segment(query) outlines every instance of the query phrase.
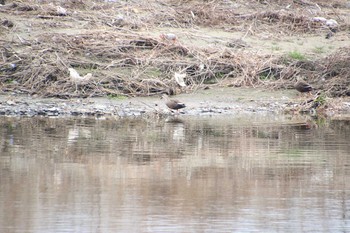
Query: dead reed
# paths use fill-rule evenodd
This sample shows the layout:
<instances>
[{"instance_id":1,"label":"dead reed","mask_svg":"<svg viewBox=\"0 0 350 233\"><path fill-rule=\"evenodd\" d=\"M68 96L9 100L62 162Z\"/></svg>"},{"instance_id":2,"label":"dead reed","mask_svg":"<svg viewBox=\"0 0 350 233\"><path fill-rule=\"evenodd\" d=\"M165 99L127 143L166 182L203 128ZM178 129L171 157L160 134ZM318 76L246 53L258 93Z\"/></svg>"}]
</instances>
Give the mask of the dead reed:
<instances>
[{"instance_id":1,"label":"dead reed","mask_svg":"<svg viewBox=\"0 0 350 233\"><path fill-rule=\"evenodd\" d=\"M17 32L16 24L4 20L0 22L4 33L13 33L11 39L0 39L0 84L2 92L14 92L51 97L68 98L112 95L145 96L163 93L174 94L185 91L189 92L208 85L251 86L264 86L270 88L291 88L296 76L307 76L310 82L320 84L319 88L331 96L339 96L350 95L349 83L350 77L350 51L349 47L340 50L326 58L309 61L291 61L282 56L268 56L244 50L237 50L225 47L216 47L204 48L165 41L157 36L143 36L140 30L146 30L150 27L191 28L201 27L222 28L228 31L243 30L251 35L265 29L270 33L312 33L319 30L326 30L321 25L310 20L310 15L302 8L293 12L285 10L276 10L277 5L271 5L271 9L249 11L245 14L236 11L234 3L227 1L163 1L159 3L155 1L131 1L131 3L119 1L112 5L104 1L33 1L23 2L19 1L0 7L0 12L9 14L26 15L33 18L33 25L48 32L26 37ZM68 68L75 68L81 76L92 73L92 78L85 82L77 82L70 77ZM72 33L69 29L71 22L78 22L85 25L81 33ZM186 74L185 81L186 86L180 87L174 78L174 72ZM61 14L52 2L59 4L68 10L66 14ZM49 28L66 28L61 32L50 32ZM239 2L246 5L249 10L249 3Z\"/></svg>"}]
</instances>

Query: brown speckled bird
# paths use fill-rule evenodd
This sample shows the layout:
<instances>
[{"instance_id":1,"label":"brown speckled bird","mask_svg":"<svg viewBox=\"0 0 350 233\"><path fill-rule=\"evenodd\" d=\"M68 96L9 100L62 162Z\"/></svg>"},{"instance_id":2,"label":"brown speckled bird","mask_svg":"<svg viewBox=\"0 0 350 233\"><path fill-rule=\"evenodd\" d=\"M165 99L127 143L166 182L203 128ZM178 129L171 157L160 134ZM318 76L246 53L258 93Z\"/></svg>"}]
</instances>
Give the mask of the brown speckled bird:
<instances>
[{"instance_id":1,"label":"brown speckled bird","mask_svg":"<svg viewBox=\"0 0 350 233\"><path fill-rule=\"evenodd\" d=\"M296 90L302 93L309 92L313 90L313 87L309 84L302 80L298 79L297 80L297 81L294 86Z\"/></svg>"},{"instance_id":2,"label":"brown speckled bird","mask_svg":"<svg viewBox=\"0 0 350 233\"><path fill-rule=\"evenodd\" d=\"M178 110L186 107L186 105L178 100L174 99L170 99L166 94L163 94L162 97L165 101L166 106L172 110L177 110L178 112Z\"/></svg>"}]
</instances>

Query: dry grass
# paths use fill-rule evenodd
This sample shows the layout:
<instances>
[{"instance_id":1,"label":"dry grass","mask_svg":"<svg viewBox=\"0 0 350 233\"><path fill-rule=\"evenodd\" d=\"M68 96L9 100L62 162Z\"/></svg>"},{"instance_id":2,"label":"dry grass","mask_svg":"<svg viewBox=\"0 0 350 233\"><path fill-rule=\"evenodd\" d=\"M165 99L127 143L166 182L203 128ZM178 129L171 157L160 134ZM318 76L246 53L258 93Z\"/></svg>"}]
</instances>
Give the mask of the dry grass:
<instances>
[{"instance_id":1,"label":"dry grass","mask_svg":"<svg viewBox=\"0 0 350 233\"><path fill-rule=\"evenodd\" d=\"M102 1L32 1L26 2L14 2L0 8L0 12L7 14L25 15L33 19L32 25L48 32L24 39L20 34L16 34L16 24L6 19L1 21L1 27L8 33L13 33L12 39L0 39L0 79L1 90L63 98L114 95L145 96L165 93L174 94L185 91L192 91L206 84L242 86L265 86L269 88L290 88L296 76L307 76L310 82L318 83L323 80L322 88L329 96L339 96L350 95L349 83L350 77L350 48L345 48L326 58L312 61L294 61L281 57L261 55L246 51L239 51L226 48L200 48L187 46L162 40L158 37L142 36L140 30L147 30L151 27L195 28L200 26L222 28L228 31L244 29L250 35L266 29L271 33L311 33L325 29L317 23L310 21L310 9L327 5L326 0L313 3L306 1L292 1L301 6L307 5L311 8L301 7L294 11L276 10L281 5L285 6L286 2L278 1L265 1L272 6L268 9L259 2L239 2L247 7L246 15L236 11L235 3L227 1L164 1L160 3L155 1L119 1L112 4ZM93 77L88 83L78 84L70 79L68 69L74 67L82 76L91 72ZM85 25L85 32L70 34L68 29L64 33L50 32L50 28L69 28L73 21ZM182 72L188 74L185 79L187 87L179 87L173 78L174 72ZM57 13L57 4L69 10L66 16ZM97 30L102 27L110 30Z\"/></svg>"}]
</instances>

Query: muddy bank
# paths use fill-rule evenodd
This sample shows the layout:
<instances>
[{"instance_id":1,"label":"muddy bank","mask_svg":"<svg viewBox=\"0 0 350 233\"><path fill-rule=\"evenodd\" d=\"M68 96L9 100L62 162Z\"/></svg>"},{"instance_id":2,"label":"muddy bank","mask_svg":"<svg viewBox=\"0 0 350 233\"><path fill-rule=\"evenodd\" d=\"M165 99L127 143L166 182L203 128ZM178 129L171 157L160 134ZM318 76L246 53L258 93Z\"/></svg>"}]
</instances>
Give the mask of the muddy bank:
<instances>
[{"instance_id":1,"label":"muddy bank","mask_svg":"<svg viewBox=\"0 0 350 233\"><path fill-rule=\"evenodd\" d=\"M172 114L161 99L157 96L149 97L123 98L93 98L64 100L55 98L40 98L30 97L23 95L0 95L0 115L11 116L52 116L105 116L128 117L136 116L155 117L165 115ZM175 97L183 102L188 106L179 114L199 116L206 115L217 115L243 113L272 113L281 114L285 113L292 114L310 110L307 105L308 98L300 97L294 90L272 91L260 89L244 88L219 88L215 89L197 91L194 93L182 94ZM324 107L315 109L323 114L330 115L344 113L350 114L350 98L338 98L336 99L328 99Z\"/></svg>"}]
</instances>

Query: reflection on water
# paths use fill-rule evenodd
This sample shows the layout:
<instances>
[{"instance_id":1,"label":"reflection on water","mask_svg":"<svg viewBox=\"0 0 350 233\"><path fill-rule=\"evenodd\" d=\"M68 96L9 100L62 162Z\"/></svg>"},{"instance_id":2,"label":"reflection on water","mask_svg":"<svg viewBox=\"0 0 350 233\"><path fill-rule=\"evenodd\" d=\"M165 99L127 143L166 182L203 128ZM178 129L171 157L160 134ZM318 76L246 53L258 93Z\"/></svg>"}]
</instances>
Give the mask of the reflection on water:
<instances>
[{"instance_id":1,"label":"reflection on water","mask_svg":"<svg viewBox=\"0 0 350 233\"><path fill-rule=\"evenodd\" d=\"M0 118L1 129L0 160L0 232L310 232L350 232L350 121L339 120L316 122L304 119L289 119L285 116L248 116L193 118L182 117L163 120L145 119L58 119L36 118Z\"/></svg>"}]
</instances>

